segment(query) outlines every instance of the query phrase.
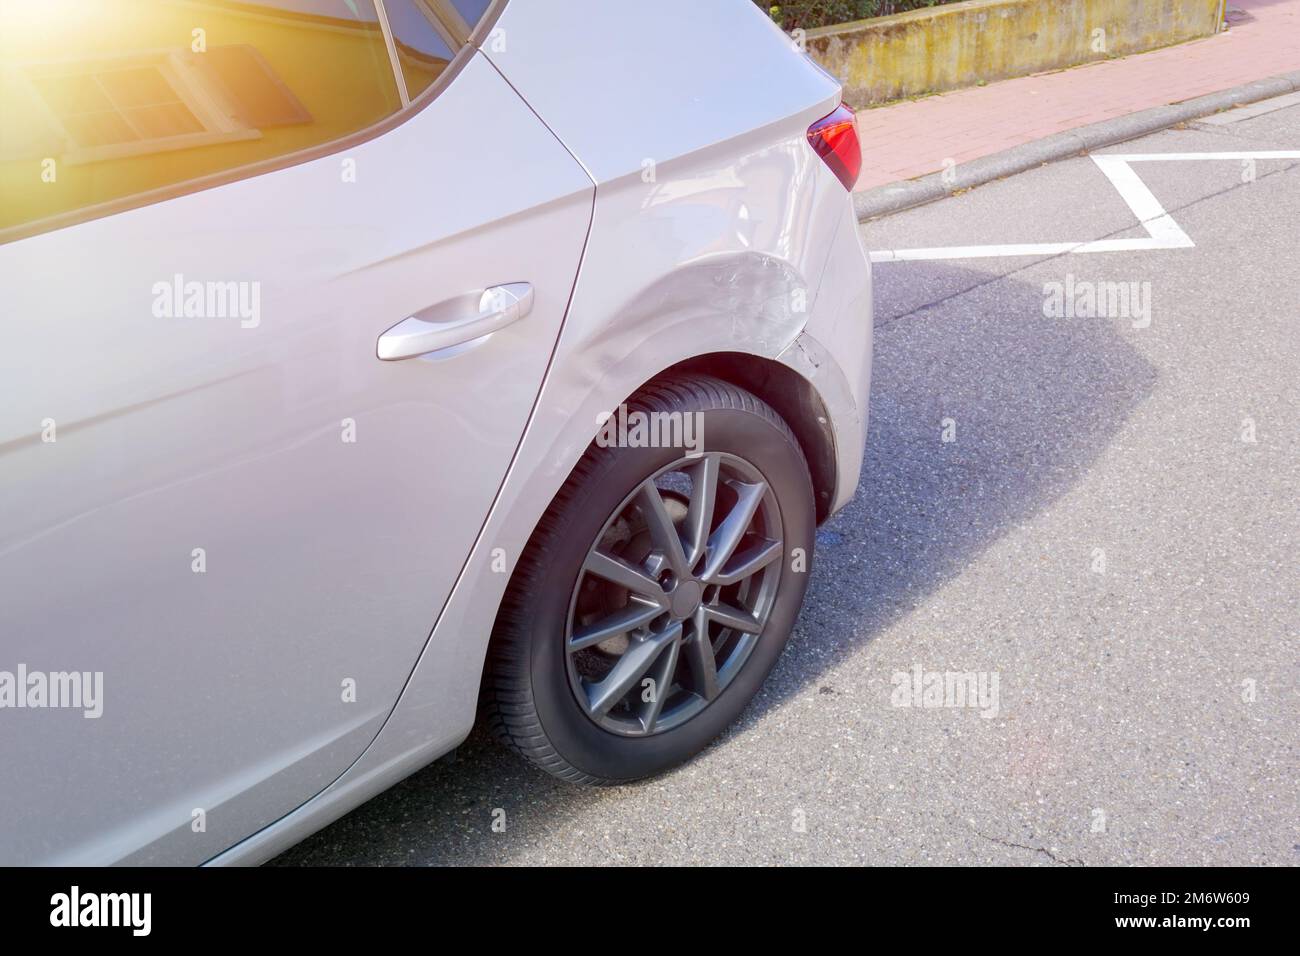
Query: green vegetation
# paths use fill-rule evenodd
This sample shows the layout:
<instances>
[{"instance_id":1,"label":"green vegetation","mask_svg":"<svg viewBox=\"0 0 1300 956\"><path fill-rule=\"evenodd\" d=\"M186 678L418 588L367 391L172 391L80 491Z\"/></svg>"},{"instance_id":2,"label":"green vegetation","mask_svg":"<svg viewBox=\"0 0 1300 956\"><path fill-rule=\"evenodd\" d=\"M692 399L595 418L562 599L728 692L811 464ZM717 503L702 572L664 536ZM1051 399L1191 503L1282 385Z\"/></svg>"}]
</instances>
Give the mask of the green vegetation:
<instances>
[{"instance_id":1,"label":"green vegetation","mask_svg":"<svg viewBox=\"0 0 1300 956\"><path fill-rule=\"evenodd\" d=\"M755 0L758 5L768 11L772 17L784 30L807 29L940 5L956 0L788 0L778 4Z\"/></svg>"}]
</instances>

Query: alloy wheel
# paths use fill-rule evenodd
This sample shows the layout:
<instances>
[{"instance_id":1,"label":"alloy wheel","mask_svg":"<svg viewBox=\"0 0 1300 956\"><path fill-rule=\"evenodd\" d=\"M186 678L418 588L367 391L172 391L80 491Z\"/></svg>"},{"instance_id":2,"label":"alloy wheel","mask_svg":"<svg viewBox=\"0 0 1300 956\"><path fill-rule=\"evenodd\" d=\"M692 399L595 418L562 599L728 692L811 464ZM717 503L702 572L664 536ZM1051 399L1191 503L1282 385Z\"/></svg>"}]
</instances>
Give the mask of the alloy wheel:
<instances>
[{"instance_id":1,"label":"alloy wheel","mask_svg":"<svg viewBox=\"0 0 1300 956\"><path fill-rule=\"evenodd\" d=\"M784 546L779 509L769 484L752 464L733 454L709 453L679 460L641 482L610 516L588 552L570 602L565 651L570 687L585 714L604 730L626 736L646 736L671 730L691 719L717 699L740 671L763 633L779 586Z\"/></svg>"}]
</instances>

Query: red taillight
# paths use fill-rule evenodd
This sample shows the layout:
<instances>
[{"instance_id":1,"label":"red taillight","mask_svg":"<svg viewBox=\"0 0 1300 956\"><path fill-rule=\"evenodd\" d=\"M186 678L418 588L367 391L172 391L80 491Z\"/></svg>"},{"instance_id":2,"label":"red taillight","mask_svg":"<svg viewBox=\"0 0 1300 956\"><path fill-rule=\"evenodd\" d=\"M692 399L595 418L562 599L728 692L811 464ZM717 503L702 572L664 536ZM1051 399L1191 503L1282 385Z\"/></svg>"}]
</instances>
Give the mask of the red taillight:
<instances>
[{"instance_id":1,"label":"red taillight","mask_svg":"<svg viewBox=\"0 0 1300 956\"><path fill-rule=\"evenodd\" d=\"M848 190L852 191L858 179L862 163L860 142L857 134L854 111L842 104L836 110L813 125L808 132L809 142Z\"/></svg>"}]
</instances>

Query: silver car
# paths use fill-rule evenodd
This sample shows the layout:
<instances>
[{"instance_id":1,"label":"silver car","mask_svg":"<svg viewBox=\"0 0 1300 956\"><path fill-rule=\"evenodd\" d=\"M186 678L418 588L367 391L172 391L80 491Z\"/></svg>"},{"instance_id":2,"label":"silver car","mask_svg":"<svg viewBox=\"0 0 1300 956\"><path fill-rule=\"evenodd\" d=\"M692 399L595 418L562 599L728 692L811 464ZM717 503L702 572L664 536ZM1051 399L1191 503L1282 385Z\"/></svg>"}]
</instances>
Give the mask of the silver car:
<instances>
[{"instance_id":1,"label":"silver car","mask_svg":"<svg viewBox=\"0 0 1300 956\"><path fill-rule=\"evenodd\" d=\"M268 858L458 745L479 719L540 769L581 784L627 782L669 769L697 752L740 714L780 655L804 598L817 526L853 496L864 449L872 324L870 273L849 198L861 162L857 132L837 86L748 0L495 0L7 0L0 8L0 720L0 864L254 863Z\"/></svg>"}]
</instances>

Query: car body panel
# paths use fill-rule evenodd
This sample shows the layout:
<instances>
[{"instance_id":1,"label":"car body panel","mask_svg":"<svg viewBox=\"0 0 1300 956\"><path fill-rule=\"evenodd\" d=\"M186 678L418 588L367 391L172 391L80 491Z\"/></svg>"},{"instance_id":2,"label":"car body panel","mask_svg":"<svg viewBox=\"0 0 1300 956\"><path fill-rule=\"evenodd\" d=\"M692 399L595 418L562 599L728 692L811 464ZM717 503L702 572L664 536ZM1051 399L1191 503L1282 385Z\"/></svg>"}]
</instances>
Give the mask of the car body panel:
<instances>
[{"instance_id":1,"label":"car body panel","mask_svg":"<svg viewBox=\"0 0 1300 956\"><path fill-rule=\"evenodd\" d=\"M6 669L103 672L104 714L88 721L77 711L6 710L0 752L5 777L0 859L8 863L200 863L291 811L338 778L371 742L397 699L487 515L531 412L565 314L590 224L594 188L581 168L481 54L473 54L447 89L397 127L346 152L0 246L6 317L0 332L0 371L8 398L0 413L0 624ZM379 362L377 337L408 315L461 294L511 282L532 282L536 302L528 317L449 356ZM177 275L183 281L233 281L258 290L258 316L165 317L157 306ZM486 118L512 149L486 148L476 134ZM57 422L56 441L41 441L46 419ZM529 155L528 176L520 176L516 150Z\"/></svg>"},{"instance_id":2,"label":"car body panel","mask_svg":"<svg viewBox=\"0 0 1300 956\"><path fill-rule=\"evenodd\" d=\"M631 174L640 176L647 161L655 164L662 183L676 178L662 165L724 143L740 166L744 155L732 138L760 133L767 125L806 115L805 128L840 105L840 85L813 62L795 53L793 42L749 0L656 0L652 12L626 0L567 0L561 9L549 0L509 0L482 49L601 186Z\"/></svg>"},{"instance_id":3,"label":"car body panel","mask_svg":"<svg viewBox=\"0 0 1300 956\"><path fill-rule=\"evenodd\" d=\"M590 82L582 71L549 71L551 45L566 43L568 19L555 18L539 0L511 0L499 22L508 46L492 60L598 181L596 212L574 297L537 408L480 537L397 706L374 743L342 778L300 810L212 861L217 864L259 863L455 746L470 732L489 635L512 568L538 520L597 432L599 419L660 371L703 354L740 352L785 365L813 384L829 416L840 470L833 507L845 504L856 486L865 435L871 340L871 274L846 190L806 143L807 127L839 105L839 89L818 68L790 51L787 41L749 3L717 4L728 13L699 17L700 5L671 0L631 38L620 28L618 84L635 114L628 127L604 126L606 135L586 137L578 112L563 105L589 96ZM745 52L766 47L760 93L750 89L708 133L705 123L674 127L677 110L698 98L697 64L726 99L754 80ZM610 29L627 6L592 2L575 3L574 18ZM642 143L675 144L654 152L653 177L647 177ZM800 91L789 99L766 97L770 90ZM666 71L661 58L672 48L675 68ZM718 118L716 106L703 104L703 115ZM588 122L599 127L604 114L596 110ZM679 28L686 17L697 23L689 32Z\"/></svg>"}]
</instances>

